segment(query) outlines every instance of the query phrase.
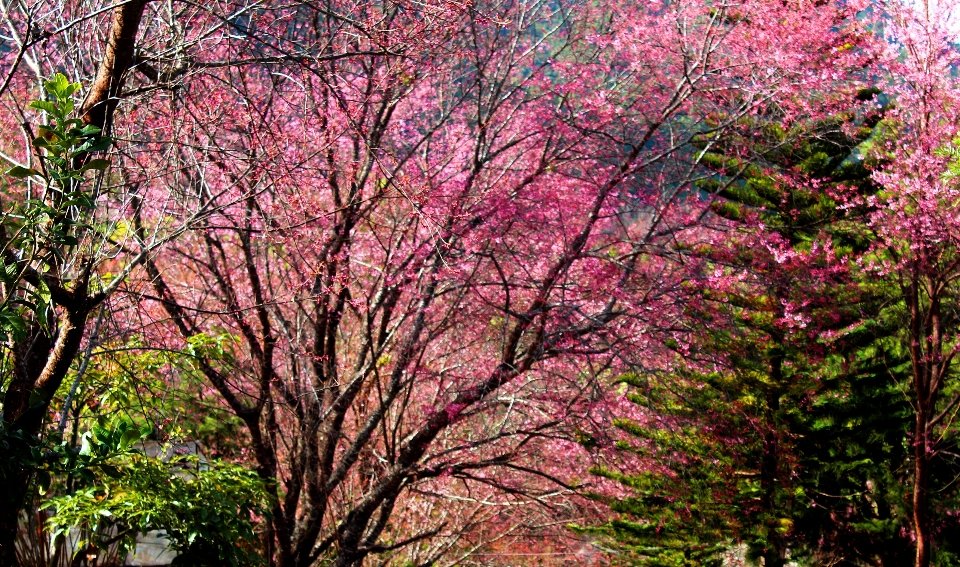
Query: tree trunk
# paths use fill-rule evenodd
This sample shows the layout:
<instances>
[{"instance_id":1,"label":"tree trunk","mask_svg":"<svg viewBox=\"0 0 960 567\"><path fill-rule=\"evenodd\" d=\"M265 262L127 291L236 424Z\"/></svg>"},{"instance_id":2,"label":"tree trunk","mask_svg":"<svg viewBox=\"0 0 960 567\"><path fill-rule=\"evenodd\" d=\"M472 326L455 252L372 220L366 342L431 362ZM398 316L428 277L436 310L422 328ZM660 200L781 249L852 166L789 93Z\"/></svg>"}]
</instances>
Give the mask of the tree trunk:
<instances>
[{"instance_id":1,"label":"tree trunk","mask_svg":"<svg viewBox=\"0 0 960 567\"><path fill-rule=\"evenodd\" d=\"M19 519L29 488L31 472L24 462L30 451L29 440L35 438L38 431L31 427L36 420L31 418L43 408L31 407L30 398L38 378L42 373L53 346L51 342L41 329L35 327L25 340L13 346L14 352L12 370L13 376L3 398L3 440L7 446L2 448L3 460L0 481L3 485L2 496L0 500L0 567L14 567L18 565L14 544L17 538ZM49 402L44 400L44 409Z\"/></svg>"},{"instance_id":2,"label":"tree trunk","mask_svg":"<svg viewBox=\"0 0 960 567\"><path fill-rule=\"evenodd\" d=\"M32 470L24 461L29 445L38 437L51 400L78 353L88 314L105 298L88 295L87 282L90 270L74 284L74 292L59 286L53 303L65 309L58 325L56 341L52 341L39 326L35 325L27 339L13 346L13 375L3 398L3 416L4 440L9 446L0 447L0 480L3 484L3 496L0 500L0 567L16 567L17 561L14 546L16 539L20 512L30 485ZM94 82L82 109L84 121L105 130L109 127L112 113L116 105L125 73L131 64L137 32L147 0L135 0L119 4L114 10L108 42ZM36 403L36 395L40 395L40 403Z\"/></svg>"},{"instance_id":3,"label":"tree trunk","mask_svg":"<svg viewBox=\"0 0 960 567\"><path fill-rule=\"evenodd\" d=\"M779 478L779 436L777 419L780 409L779 387L783 380L782 366L783 362L782 356L778 355L771 360L770 378L772 383L766 394L765 423L766 430L763 436L760 472L761 494L763 513L766 517L767 539L763 555L765 567L781 567L785 565L783 538L779 532L776 495Z\"/></svg>"},{"instance_id":4,"label":"tree trunk","mask_svg":"<svg viewBox=\"0 0 960 567\"><path fill-rule=\"evenodd\" d=\"M79 350L89 309L87 301L83 300L65 314L59 324L56 340L51 342L38 325L24 342L13 346L14 354L13 372L15 376L4 395L3 404L4 411L3 418L4 440L8 446L3 448L4 461L0 467L0 481L3 485L3 497L0 501L0 567L9 567L17 565L13 543L17 536L19 516L29 491L33 470L29 457L32 447L38 440L49 405Z\"/></svg>"},{"instance_id":5,"label":"tree trunk","mask_svg":"<svg viewBox=\"0 0 960 567\"><path fill-rule=\"evenodd\" d=\"M106 131L112 122L112 115L117 105L126 73L133 61L135 42L147 0L133 0L121 4L113 10L113 17L108 41L95 79L89 90L81 111L85 123L94 125Z\"/></svg>"},{"instance_id":6,"label":"tree trunk","mask_svg":"<svg viewBox=\"0 0 960 567\"><path fill-rule=\"evenodd\" d=\"M5 517L0 520L0 535L0 564L4 567L18 567L14 545L16 531L10 529L10 525L6 522L9 520ZM5 511L2 515L6 516L8 515Z\"/></svg>"},{"instance_id":7,"label":"tree trunk","mask_svg":"<svg viewBox=\"0 0 960 567\"><path fill-rule=\"evenodd\" d=\"M942 339L945 334L941 314L941 298L929 279L925 281L919 274L919 268L915 266L906 296L910 317L911 358L913 367L913 383L916 400L915 423L913 443L914 455L914 483L912 497L912 519L916 544L915 567L930 567L931 540L929 511L930 469L933 452L933 426L931 422L935 410L944 370L942 356ZM924 287L930 304L925 310L921 300L921 291Z\"/></svg>"},{"instance_id":8,"label":"tree trunk","mask_svg":"<svg viewBox=\"0 0 960 567\"><path fill-rule=\"evenodd\" d=\"M916 540L916 548L915 567L930 567L930 556L931 538L929 522L930 455L929 451L930 437L930 430L927 424L927 410L919 403L915 430L914 449L915 464L914 469L914 484L912 498L913 502L913 521Z\"/></svg>"},{"instance_id":9,"label":"tree trunk","mask_svg":"<svg viewBox=\"0 0 960 567\"><path fill-rule=\"evenodd\" d=\"M0 511L0 567L19 567L16 555L15 544L18 527L19 511L22 506L22 497L27 492L15 489L11 490L4 489L5 494ZM4 483L9 482L8 475L4 474ZM19 494L20 502L13 501Z\"/></svg>"},{"instance_id":10,"label":"tree trunk","mask_svg":"<svg viewBox=\"0 0 960 567\"><path fill-rule=\"evenodd\" d=\"M767 430L764 434L760 475L763 513L766 517L767 539L763 555L764 567L781 567L785 566L783 539L778 531L780 527L777 521L776 498L779 463L779 438L774 421L775 415L779 410L779 400L775 392L770 392L767 396Z\"/></svg>"}]
</instances>

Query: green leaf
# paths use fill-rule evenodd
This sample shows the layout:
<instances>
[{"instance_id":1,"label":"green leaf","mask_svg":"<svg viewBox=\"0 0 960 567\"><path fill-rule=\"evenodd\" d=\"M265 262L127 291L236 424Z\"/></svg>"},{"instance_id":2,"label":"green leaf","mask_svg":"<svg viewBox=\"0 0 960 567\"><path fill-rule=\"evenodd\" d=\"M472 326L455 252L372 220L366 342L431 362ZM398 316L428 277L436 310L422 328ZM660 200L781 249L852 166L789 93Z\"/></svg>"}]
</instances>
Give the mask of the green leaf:
<instances>
[{"instance_id":1,"label":"green leaf","mask_svg":"<svg viewBox=\"0 0 960 567\"><path fill-rule=\"evenodd\" d=\"M81 85L78 83L71 83L67 77L61 73L56 73L52 79L44 82L44 87L47 92L59 99L64 99L69 97L79 89Z\"/></svg>"},{"instance_id":2,"label":"green leaf","mask_svg":"<svg viewBox=\"0 0 960 567\"><path fill-rule=\"evenodd\" d=\"M56 105L52 102L43 100L35 100L28 105L32 108L43 111L50 114L56 115L60 115L60 112Z\"/></svg>"},{"instance_id":3,"label":"green leaf","mask_svg":"<svg viewBox=\"0 0 960 567\"><path fill-rule=\"evenodd\" d=\"M141 432L137 429L131 428L124 432L121 437L120 444L122 450L126 450L132 445L141 439Z\"/></svg>"},{"instance_id":4,"label":"green leaf","mask_svg":"<svg viewBox=\"0 0 960 567\"><path fill-rule=\"evenodd\" d=\"M92 159L80 168L79 172L83 172L89 170L104 170L109 167L111 162L106 159Z\"/></svg>"},{"instance_id":5,"label":"green leaf","mask_svg":"<svg viewBox=\"0 0 960 567\"><path fill-rule=\"evenodd\" d=\"M22 340L26 335L26 325L19 313L11 309L5 309L0 312L0 329L4 333L8 334L16 341Z\"/></svg>"},{"instance_id":6,"label":"green leaf","mask_svg":"<svg viewBox=\"0 0 960 567\"><path fill-rule=\"evenodd\" d=\"M48 149L52 148L48 140L41 136L34 139L32 143L34 147Z\"/></svg>"},{"instance_id":7,"label":"green leaf","mask_svg":"<svg viewBox=\"0 0 960 567\"><path fill-rule=\"evenodd\" d=\"M30 408L35 408L42 407L46 401L45 391L39 389L35 389L30 392L29 400L29 404Z\"/></svg>"},{"instance_id":8,"label":"green leaf","mask_svg":"<svg viewBox=\"0 0 960 567\"><path fill-rule=\"evenodd\" d=\"M111 138L105 137L99 137L95 138L92 138L77 148L72 154L75 156L85 152L94 153L92 152L104 151L110 148L113 142Z\"/></svg>"},{"instance_id":9,"label":"green leaf","mask_svg":"<svg viewBox=\"0 0 960 567\"><path fill-rule=\"evenodd\" d=\"M45 470L38 470L37 473L37 481L38 493L43 496L48 491L52 481L51 476L49 472Z\"/></svg>"},{"instance_id":10,"label":"green leaf","mask_svg":"<svg viewBox=\"0 0 960 567\"><path fill-rule=\"evenodd\" d=\"M111 465L105 464L101 464L100 467L101 471L108 476L114 479L120 479L124 476L119 469Z\"/></svg>"},{"instance_id":11,"label":"green leaf","mask_svg":"<svg viewBox=\"0 0 960 567\"><path fill-rule=\"evenodd\" d=\"M42 174L35 169L22 167L23 166L14 166L6 171L6 174L18 178L25 178L33 176L38 176Z\"/></svg>"},{"instance_id":12,"label":"green leaf","mask_svg":"<svg viewBox=\"0 0 960 567\"><path fill-rule=\"evenodd\" d=\"M110 437L110 431L103 427L98 425L94 425L92 429L94 435L98 441L103 442L107 441Z\"/></svg>"}]
</instances>

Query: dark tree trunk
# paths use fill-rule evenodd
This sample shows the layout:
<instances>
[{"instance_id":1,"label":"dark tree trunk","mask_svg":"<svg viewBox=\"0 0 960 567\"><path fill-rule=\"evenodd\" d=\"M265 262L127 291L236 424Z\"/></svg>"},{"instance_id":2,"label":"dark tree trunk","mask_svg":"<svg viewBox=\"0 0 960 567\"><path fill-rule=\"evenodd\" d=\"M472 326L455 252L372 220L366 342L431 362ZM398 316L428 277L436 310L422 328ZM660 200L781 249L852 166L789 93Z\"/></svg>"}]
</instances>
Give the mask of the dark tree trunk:
<instances>
[{"instance_id":1,"label":"dark tree trunk","mask_svg":"<svg viewBox=\"0 0 960 567\"><path fill-rule=\"evenodd\" d=\"M68 308L59 324L55 341L51 341L37 325L26 340L13 346L14 355L13 378L4 396L3 428L5 433L0 479L3 496L0 502L0 567L11 567L17 565L14 543L17 534L19 517L29 491L33 470L29 459L31 447L38 440L52 397L60 386L80 348L85 323L90 310L89 300L85 298Z\"/></svg>"},{"instance_id":2,"label":"dark tree trunk","mask_svg":"<svg viewBox=\"0 0 960 567\"><path fill-rule=\"evenodd\" d=\"M3 420L4 436L3 459L0 481L3 485L0 507L0 567L13 567L18 565L15 547L20 514L25 502L31 478L31 471L25 462L30 450L29 440L36 437L39 428L34 426L33 416L46 407L46 403L39 407L31 407L30 398L38 379L42 374L53 346L51 340L36 326L28 338L13 346L13 376L3 398Z\"/></svg>"},{"instance_id":3,"label":"dark tree trunk","mask_svg":"<svg viewBox=\"0 0 960 567\"><path fill-rule=\"evenodd\" d=\"M773 424L768 424L769 429L764 435L760 478L761 486L763 513L766 517L767 539L763 555L765 567L782 567L786 564L783 538L777 530L779 529L776 496L778 479L779 459L779 439Z\"/></svg>"},{"instance_id":4,"label":"dark tree trunk","mask_svg":"<svg viewBox=\"0 0 960 567\"><path fill-rule=\"evenodd\" d=\"M88 314L105 299L99 294L89 295L87 285L93 263L88 263L81 276L73 282L73 291L69 291L51 275L47 276L53 302L61 311L55 337L50 337L36 324L27 339L13 346L13 374L3 400L3 425L8 446L0 448L0 481L3 485L0 501L0 567L16 567L17 561L14 547L20 513L30 486L32 471L25 459L25 453L39 435L51 401L79 351ZM109 127L125 75L132 61L136 36L147 0L134 0L119 5L114 10L108 42L94 82L89 91L82 110L84 121L105 130Z\"/></svg>"},{"instance_id":5,"label":"dark tree trunk","mask_svg":"<svg viewBox=\"0 0 960 567\"><path fill-rule=\"evenodd\" d=\"M131 66L135 49L135 41L147 0L133 0L122 4L114 9L111 27L107 45L94 82L90 87L82 108L83 118L86 123L94 125L105 131L111 123L113 113L119 101L119 97L127 72Z\"/></svg>"},{"instance_id":6,"label":"dark tree trunk","mask_svg":"<svg viewBox=\"0 0 960 567\"><path fill-rule=\"evenodd\" d=\"M775 356L771 361L771 385L766 393L765 424L766 430L763 436L760 475L762 507L767 521L767 540L763 555L765 567L783 567L785 563L785 548L783 538L779 532L776 494L778 489L780 456L778 415L780 411L780 385L783 380L783 356Z\"/></svg>"},{"instance_id":7,"label":"dark tree trunk","mask_svg":"<svg viewBox=\"0 0 960 567\"><path fill-rule=\"evenodd\" d=\"M3 464L5 469L0 479L4 484L3 497L0 501L0 567L18 567L15 547L20 511L23 505L29 483L29 474L25 474L25 470L12 467L12 458ZM5 452L10 448L4 448Z\"/></svg>"},{"instance_id":8,"label":"dark tree trunk","mask_svg":"<svg viewBox=\"0 0 960 567\"><path fill-rule=\"evenodd\" d=\"M913 512L913 521L916 540L916 546L915 567L930 567L930 558L931 537L929 521L930 452L930 431L928 425L927 413L922 405L918 405L917 417L914 440L914 483L912 496Z\"/></svg>"},{"instance_id":9,"label":"dark tree trunk","mask_svg":"<svg viewBox=\"0 0 960 567\"><path fill-rule=\"evenodd\" d=\"M929 511L929 496L931 477L930 467L934 448L934 417L938 395L949 364L942 357L944 329L941 314L941 298L932 282L921 277L919 267L915 266L910 283L905 290L906 301L910 316L910 350L913 372L916 417L913 442L914 456L914 481L912 497L912 519L916 549L914 567L930 567L931 542ZM923 306L921 289L925 290L929 305Z\"/></svg>"}]
</instances>

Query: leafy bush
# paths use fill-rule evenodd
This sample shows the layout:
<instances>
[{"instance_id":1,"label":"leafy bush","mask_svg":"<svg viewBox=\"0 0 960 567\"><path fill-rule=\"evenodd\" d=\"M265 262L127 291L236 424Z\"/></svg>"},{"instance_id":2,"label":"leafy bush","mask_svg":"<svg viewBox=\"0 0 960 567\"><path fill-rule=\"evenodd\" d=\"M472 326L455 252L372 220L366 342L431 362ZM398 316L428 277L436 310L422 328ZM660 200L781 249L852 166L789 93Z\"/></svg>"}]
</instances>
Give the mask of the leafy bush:
<instances>
[{"instance_id":1,"label":"leafy bush","mask_svg":"<svg viewBox=\"0 0 960 567\"><path fill-rule=\"evenodd\" d=\"M242 467L221 462L206 463L193 455L173 457L169 462L143 455L133 455L115 461L113 469L101 469L105 473L94 486L67 496L53 498L44 506L56 508L50 523L55 535L65 533L72 527L87 528L93 535L88 543L102 551L119 542L122 552L133 549L137 534L153 530L164 530L172 548L180 554L174 564L196 566L246 565L259 563L256 547L257 539L253 528L255 519L267 515L269 498L262 481L255 473Z\"/></svg>"}]
</instances>

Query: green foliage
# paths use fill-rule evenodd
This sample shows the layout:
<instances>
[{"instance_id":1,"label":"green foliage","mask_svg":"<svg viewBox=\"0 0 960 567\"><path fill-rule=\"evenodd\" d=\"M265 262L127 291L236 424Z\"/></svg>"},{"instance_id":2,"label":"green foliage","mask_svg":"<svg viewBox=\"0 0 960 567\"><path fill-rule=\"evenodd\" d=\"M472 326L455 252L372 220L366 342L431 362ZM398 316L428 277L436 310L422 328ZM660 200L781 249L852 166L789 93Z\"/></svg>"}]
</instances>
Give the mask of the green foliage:
<instances>
[{"instance_id":1,"label":"green foliage","mask_svg":"<svg viewBox=\"0 0 960 567\"><path fill-rule=\"evenodd\" d=\"M785 565L787 556L829 560L847 556L869 562L881 536L897 550L904 523L902 470L909 405L882 364L902 364L877 346L897 331L887 326L873 326L858 335L845 330L868 315L878 315L887 295L830 266L867 249L870 239L858 210L840 207L829 188L842 185L863 195L876 191L863 160L863 145L874 137L881 117L872 116L860 126L839 120L787 131L774 122L745 125L746 136L723 140L702 162L715 173L699 189L717 197L711 206L720 223L763 238L772 233L798 252L812 252L814 242L830 240L832 256L810 256L802 270L781 264L750 239L690 250L705 261L704 270L746 275L740 283L704 288L701 300L691 302L689 319L701 322L691 351L696 360L714 360L719 371L706 372L678 357L679 369L666 376L624 377L636 390L630 399L660 420L654 428L620 421L616 423L631 439L620 446L654 463L645 474L595 471L630 488L634 496L611 507L621 515L606 527L636 565L719 565L722 551L735 543L746 544L748 557L769 565ZM800 329L778 323L786 305L802 305L809 326ZM818 184L791 182L796 178L818 180ZM810 270L833 275L809 278Z\"/></svg>"},{"instance_id":2,"label":"green foliage","mask_svg":"<svg viewBox=\"0 0 960 567\"><path fill-rule=\"evenodd\" d=\"M247 565L259 563L256 548L257 539L253 529L254 521L268 515L270 498L257 474L238 466L220 462L204 462L193 456L178 456L167 462L142 455L132 455L112 461L112 469L99 477L93 487L49 500L45 506L57 510L49 522L55 534L64 533L72 527L85 527L93 534L91 544L104 551L118 541L123 551L134 548L136 534L154 530L164 530L172 548L180 554L174 564L198 566Z\"/></svg>"},{"instance_id":3,"label":"green foliage","mask_svg":"<svg viewBox=\"0 0 960 567\"><path fill-rule=\"evenodd\" d=\"M629 374L621 378L642 393L630 395L633 402L659 411L662 419L654 425L644 425L625 419L616 420L615 426L628 435L619 445L620 450L640 457L650 464L650 470L637 473L619 471L604 467L595 467L592 472L630 488L631 496L620 500L607 501L612 511L618 514L607 526L592 531L611 537L621 555L621 563L654 567L721 566L723 553L730 546L744 521L744 511L736 503L754 496L756 484L753 478L741 470L747 464L736 443L726 436L748 425L733 412L720 416L715 410L726 407L717 389L689 387L681 398L676 395L682 378L677 376L669 388L660 382ZM709 436L701 431L705 422L722 429Z\"/></svg>"},{"instance_id":4,"label":"green foliage","mask_svg":"<svg viewBox=\"0 0 960 567\"><path fill-rule=\"evenodd\" d=\"M913 545L909 538L909 432L913 410L897 382L909 379L909 362L894 338L895 329L889 328L881 318L865 322L850 338L865 340L865 345L849 344L843 356L837 355L824 367L822 391L793 420L800 471L798 483L804 493L806 505L798 510L796 528L798 537L818 545L808 547L808 553L889 565L908 564L913 556Z\"/></svg>"},{"instance_id":5,"label":"green foliage","mask_svg":"<svg viewBox=\"0 0 960 567\"><path fill-rule=\"evenodd\" d=\"M113 142L100 134L100 130L73 117L75 106L73 98L80 86L58 74L43 84L46 99L34 101L29 105L40 113L39 135L33 140L36 168L14 166L5 172L17 182L3 187L0 227L0 339L4 339L9 347L51 333L54 323L56 299L52 290L69 291L68 279L76 279L76 273L64 274L78 266L72 264L92 213L95 192L82 188L86 172L104 170L109 164L105 159L90 159L90 153L107 149ZM60 474L76 477L92 475L92 470L109 471L108 460L128 452L131 445L145 433L124 420L98 421L94 429L84 435L79 449L55 435L47 437L25 432L12 424L19 417L7 407L0 425L0 479L33 478L41 493L50 486L52 476ZM52 393L21 384L15 394L29 397L26 412L45 411ZM6 366L4 374L4 400L8 400L13 383L12 369ZM16 496L7 505L20 506ZM10 364L11 356L3 361Z\"/></svg>"},{"instance_id":6,"label":"green foliage","mask_svg":"<svg viewBox=\"0 0 960 567\"><path fill-rule=\"evenodd\" d=\"M619 420L614 424L628 436L619 447L642 458L650 470L640 473L598 469L593 472L629 487L632 497L609 504L619 516L598 531L612 535L629 565L717 565L723 549L734 543L746 544L749 560L783 566L787 557L802 564L900 565L912 562L915 544L911 539L912 368L905 342L905 308L896 285L861 276L852 262L842 278L807 280L803 271L820 267L813 262L797 273L764 258L765 251L732 243L689 251L706 259L705 269L747 274L748 284L705 289L701 302L691 302L690 319L701 323L691 351L696 360L716 360L721 371L707 372L682 363L668 376L624 376L635 391L629 398L658 420L654 426ZM775 234L797 251L811 251L811 243L828 237L837 260L869 251L870 235L860 210L839 207L829 189L840 184L865 196L876 191L862 156L891 132L880 116L872 116L858 129L840 122L821 124L814 132L787 132L775 124L758 126L746 140L727 140L703 162L716 173L700 189L718 196L711 207L723 225ZM931 511L935 530L934 564L956 565L960 550L958 438L952 433L941 439L931 488L937 496ZM787 302L804 306L814 334L776 325L777 308ZM960 153L953 145L940 151L953 164L960 162ZM818 184L788 182L791 176L818 180ZM952 167L948 176L960 174L960 167Z\"/></svg>"},{"instance_id":7,"label":"green foliage","mask_svg":"<svg viewBox=\"0 0 960 567\"><path fill-rule=\"evenodd\" d=\"M704 251L707 258L749 277L752 284L706 293L712 315L720 324L707 324L698 345L700 356L719 358L726 367L723 379L714 375L688 379L687 383L701 383L722 394L716 406L702 410L728 414L738 408L751 426L741 440L742 471L717 479L735 494L738 539L748 545L748 555L771 565L783 565L788 548L796 556L805 545L819 546L802 528L811 494L819 493L807 475L815 472L798 466L813 464L806 456L808 439L801 433L817 400L835 393L822 379L828 353L850 347L837 339L824 340L826 332L840 333L863 316L869 293L841 271L828 266L844 262L845 255L867 249L860 211L840 208L829 189L844 185L843 193L853 189L862 195L876 191L861 158L860 146L873 130L866 128L851 137L846 134L852 127L839 120L787 131L774 124L757 126L758 135L730 143L735 147L747 146L750 159L733 171L724 169L704 186L718 195L713 212L754 232L761 225L760 239L774 234L798 252L812 252L814 242L831 242L833 256L810 256L802 269L779 265L749 245ZM807 326L799 329L777 323L788 305L803 306ZM792 182L795 177L817 180L818 184ZM735 475L749 474L753 482L746 484ZM820 269L824 275L811 279L807 272ZM680 396L690 396L688 385ZM829 521L820 535L831 530Z\"/></svg>"},{"instance_id":8,"label":"green foliage","mask_svg":"<svg viewBox=\"0 0 960 567\"><path fill-rule=\"evenodd\" d=\"M100 135L100 129L71 116L76 106L72 97L81 86L77 83L70 83L62 73L43 83L48 99L30 102L30 107L40 111L43 121L33 142L39 170L18 165L6 170L7 175L22 181L29 181L31 186L26 199L16 199L14 204L5 204L0 224L0 281L3 285L4 295L0 304L0 333L16 341L25 339L28 327L26 317L35 317L42 327L47 327L47 315L50 308L50 292L42 277L38 276L65 260L68 251L78 246L83 232L87 230L86 219L94 204L94 193L82 189L86 171L102 171L110 165L107 159L89 159L89 154L108 149L112 143L111 139Z\"/></svg>"},{"instance_id":9,"label":"green foliage","mask_svg":"<svg viewBox=\"0 0 960 567\"><path fill-rule=\"evenodd\" d=\"M859 280L855 265L851 263L850 286L838 281L809 296L809 303L822 302L820 324L834 316L835 339L792 344L756 323L757 318L743 319L746 325L766 334L778 347L769 353L782 357L791 370L780 373L782 387L766 380L768 417L764 426L778 430L779 477L767 499L771 506L767 522L781 515L791 522L779 545L790 547L793 558L805 556L814 563L842 558L865 563L900 564L912 553L907 530L909 519L907 472L911 407L899 384L909 383L909 365L900 346L901 320L895 315L895 292L874 281ZM792 140L767 133L740 181L721 176L711 181L721 197L713 207L717 215L738 223L755 214L767 229L788 241L795 250L808 250L812 240L828 236L837 254L861 254L868 250L871 238L861 211L839 207L830 188L843 185L843 192L868 195L876 192L865 156L879 155L871 149L893 134L880 111L850 123L824 124L822 134ZM783 173L819 180L817 184L780 184L781 191L772 191L770 181ZM760 350L740 347L736 351L754 354L731 359L745 370L747 360L764 365ZM764 165L759 181L755 175L757 162ZM792 285L781 282L780 289L788 293ZM878 93L863 93L867 99Z\"/></svg>"},{"instance_id":10,"label":"green foliage","mask_svg":"<svg viewBox=\"0 0 960 567\"><path fill-rule=\"evenodd\" d=\"M0 441L3 456L1 461L4 468L18 467L31 469L35 474L38 491L42 494L49 490L54 475L69 475L88 481L93 481L97 472L109 476L118 474L111 462L132 452L134 444L140 441L150 433L149 429L139 429L127 420L117 419L110 422L101 417L95 425L81 436L79 449L65 441L47 438L41 441L24 439L20 432L9 432Z\"/></svg>"},{"instance_id":11,"label":"green foliage","mask_svg":"<svg viewBox=\"0 0 960 567\"><path fill-rule=\"evenodd\" d=\"M211 457L226 458L239 455L245 445L242 421L221 404L209 398L209 389L197 361L203 356L227 368L234 362L235 337L227 332L211 333L192 336L182 350L150 349L141 339L131 338L121 343L105 345L95 353L78 388L71 413L77 417L93 413L116 412L145 427L152 426L158 439L187 439L201 441Z\"/></svg>"}]
</instances>

